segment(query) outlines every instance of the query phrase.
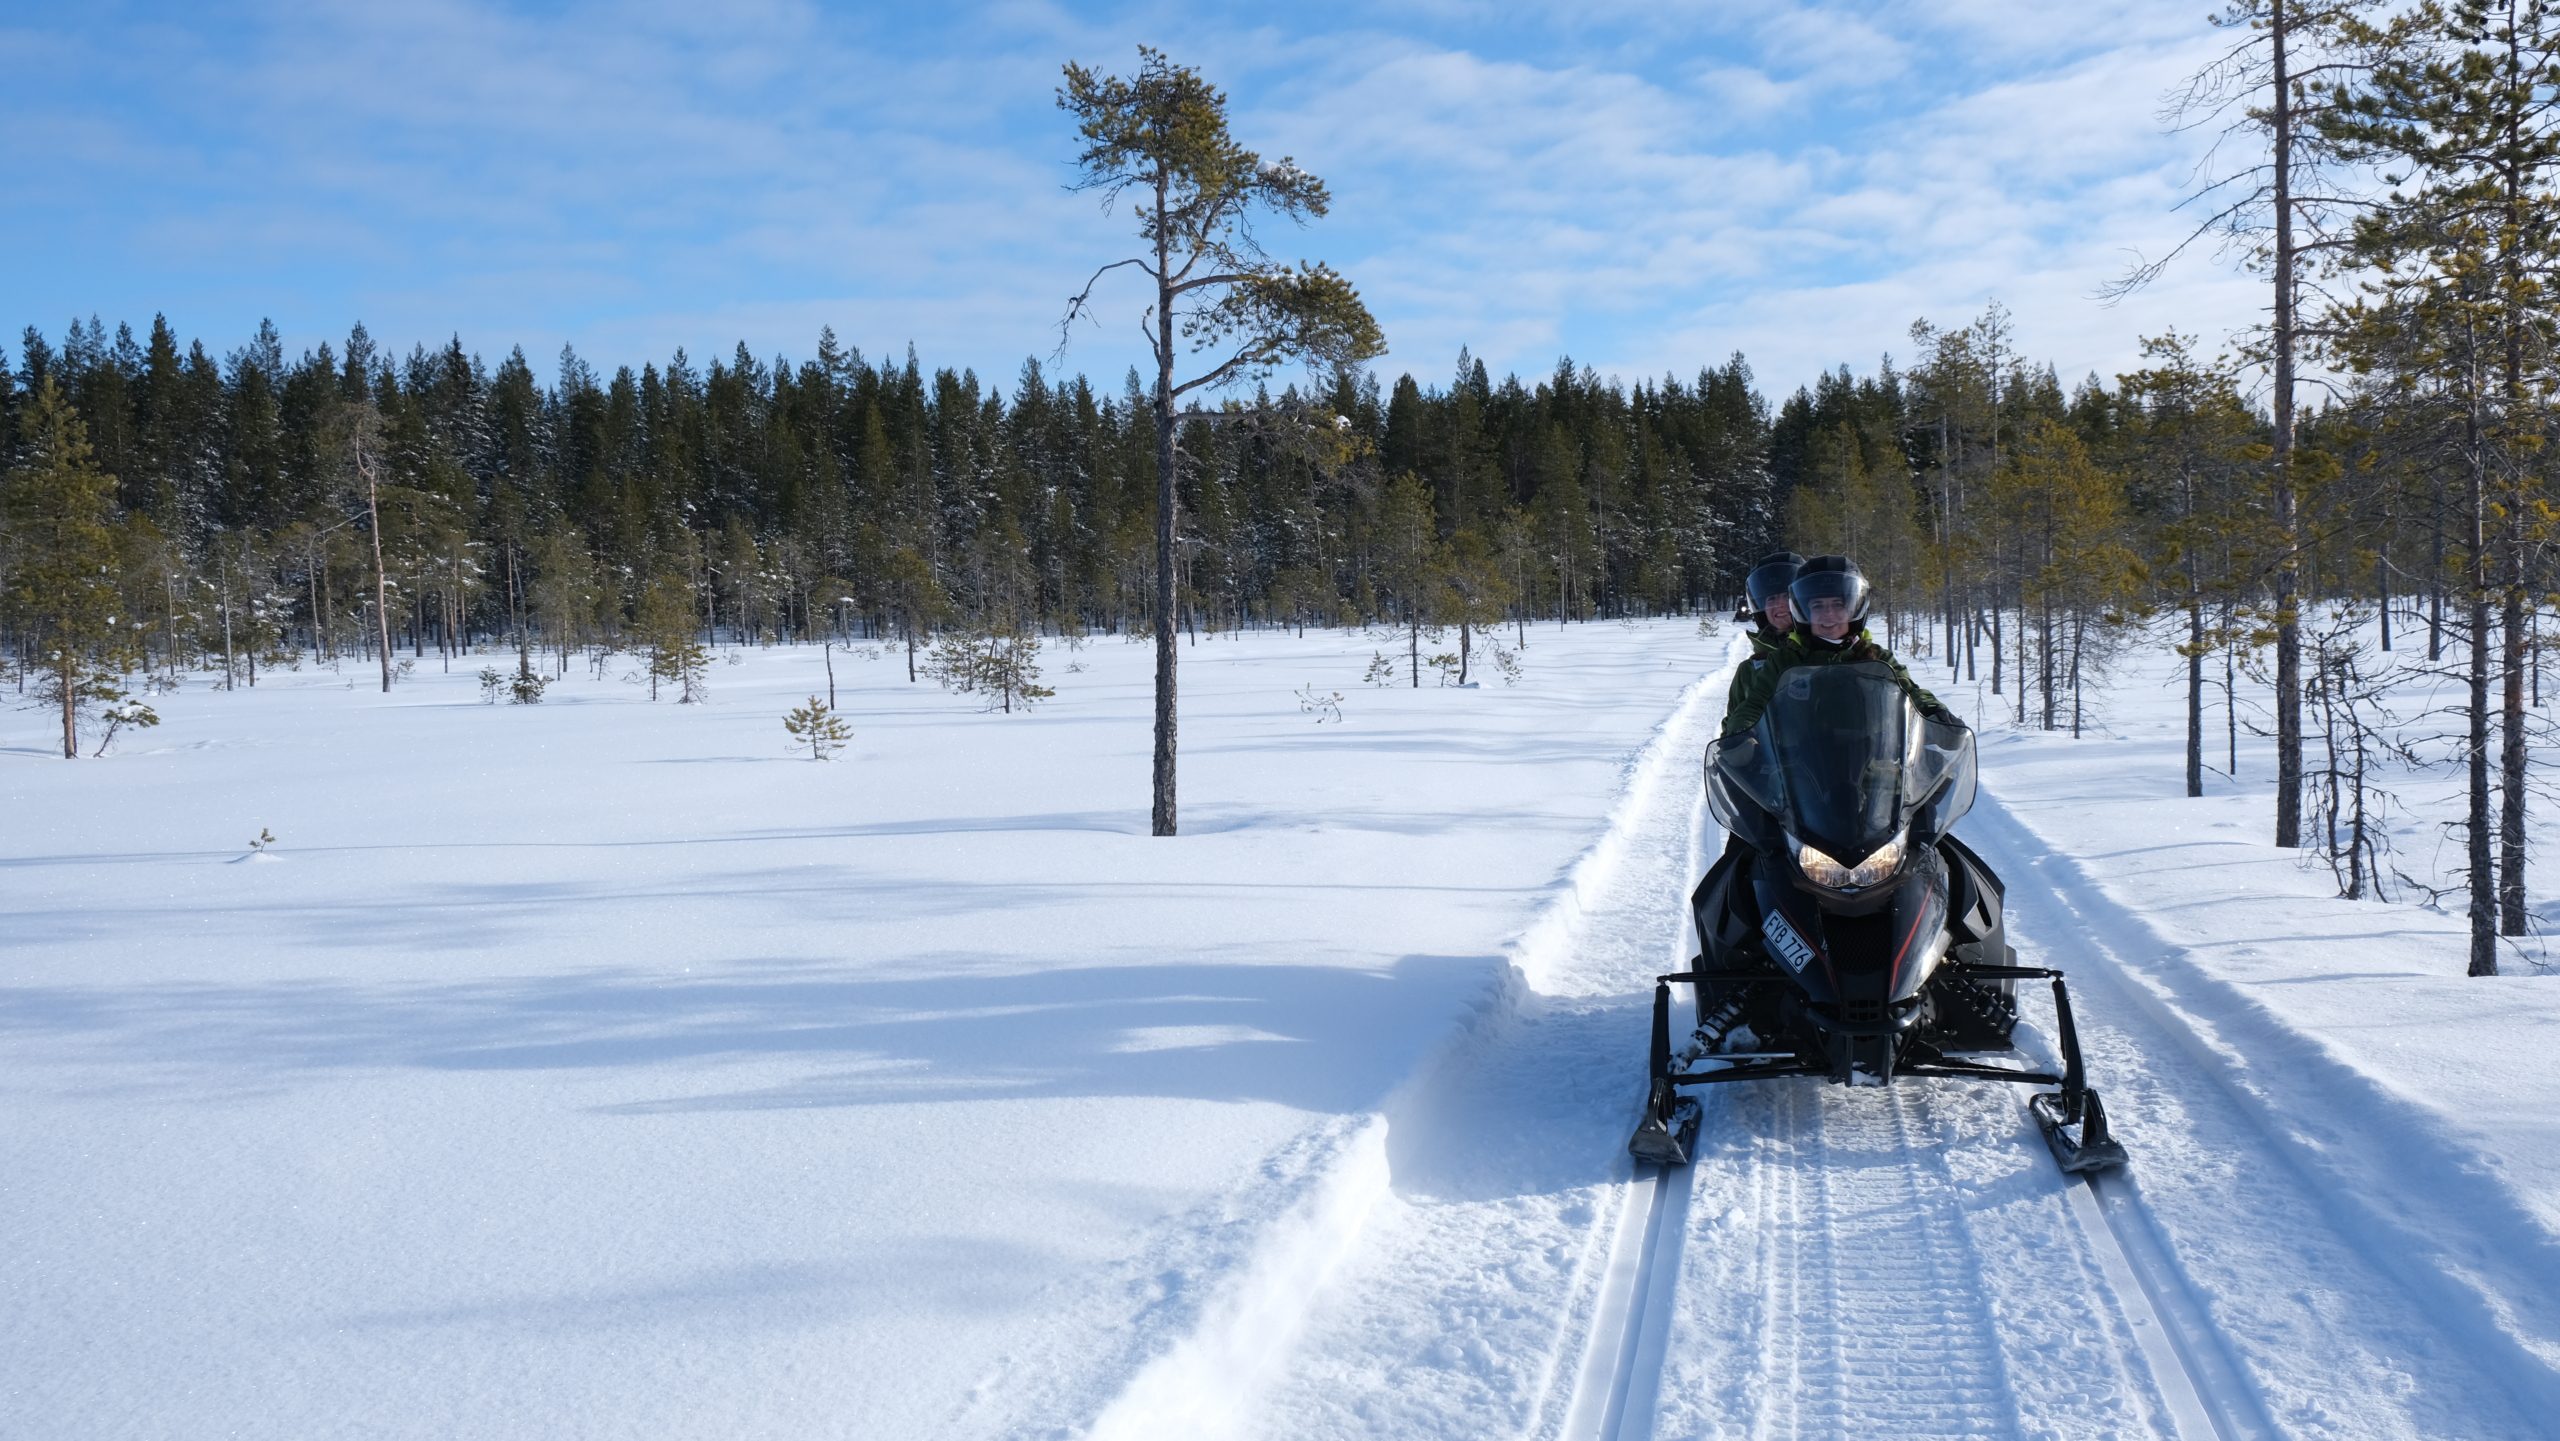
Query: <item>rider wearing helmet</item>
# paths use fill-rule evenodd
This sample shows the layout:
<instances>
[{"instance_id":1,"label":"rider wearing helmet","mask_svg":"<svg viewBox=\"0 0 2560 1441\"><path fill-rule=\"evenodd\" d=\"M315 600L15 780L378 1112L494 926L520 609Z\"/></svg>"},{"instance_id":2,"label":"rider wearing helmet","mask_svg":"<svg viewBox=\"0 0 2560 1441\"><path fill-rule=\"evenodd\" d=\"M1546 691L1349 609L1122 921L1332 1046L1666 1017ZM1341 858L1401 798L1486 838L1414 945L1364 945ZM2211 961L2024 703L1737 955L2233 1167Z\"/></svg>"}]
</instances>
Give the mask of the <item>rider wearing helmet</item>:
<instances>
[{"instance_id":1,"label":"rider wearing helmet","mask_svg":"<svg viewBox=\"0 0 2560 1441\"><path fill-rule=\"evenodd\" d=\"M1745 579L1749 610L1743 618L1755 622L1750 638L1755 662L1773 654L1794 622L1788 590L1805 558L1791 551L1780 551L1764 557L1753 566Z\"/></svg>"},{"instance_id":2,"label":"rider wearing helmet","mask_svg":"<svg viewBox=\"0 0 2560 1441\"><path fill-rule=\"evenodd\" d=\"M1868 582L1848 557L1828 554L1803 561L1790 584L1788 596L1795 623L1767 656L1743 667L1732 690L1722 734L1731 735L1748 730L1758 721L1784 672L1797 666L1869 661L1883 663L1925 716L1955 724L1962 724L1935 696L1912 680L1903 666L1886 650L1871 639L1862 624L1870 600Z\"/></svg>"},{"instance_id":3,"label":"rider wearing helmet","mask_svg":"<svg viewBox=\"0 0 2560 1441\"><path fill-rule=\"evenodd\" d=\"M1729 712L1743 692L1752 674L1770 664L1794 621L1788 588L1805 558L1788 550L1766 555L1752 567L1746 578L1747 611L1737 618L1754 622L1748 636L1753 654L1738 666L1728 696Z\"/></svg>"}]
</instances>

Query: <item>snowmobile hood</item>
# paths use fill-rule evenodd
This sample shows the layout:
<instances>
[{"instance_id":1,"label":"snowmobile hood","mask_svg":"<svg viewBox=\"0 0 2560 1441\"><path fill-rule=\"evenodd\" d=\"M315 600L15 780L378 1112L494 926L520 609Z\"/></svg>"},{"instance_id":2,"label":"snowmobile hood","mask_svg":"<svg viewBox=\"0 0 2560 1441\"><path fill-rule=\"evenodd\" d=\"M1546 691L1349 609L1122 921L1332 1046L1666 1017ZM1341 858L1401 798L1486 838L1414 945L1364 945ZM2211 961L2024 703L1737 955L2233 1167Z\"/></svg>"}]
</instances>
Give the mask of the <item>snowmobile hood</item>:
<instances>
[{"instance_id":1,"label":"snowmobile hood","mask_svg":"<svg viewBox=\"0 0 2560 1441\"><path fill-rule=\"evenodd\" d=\"M1848 867L1857 864L1906 833L1913 844L1933 843L1970 807L1975 792L1975 761L1971 731L1923 718L1885 665L1862 662L1787 671L1754 729L1719 741L1709 755L1709 805L1728 830L1740 826L1745 805L1766 813L1787 833Z\"/></svg>"}]
</instances>

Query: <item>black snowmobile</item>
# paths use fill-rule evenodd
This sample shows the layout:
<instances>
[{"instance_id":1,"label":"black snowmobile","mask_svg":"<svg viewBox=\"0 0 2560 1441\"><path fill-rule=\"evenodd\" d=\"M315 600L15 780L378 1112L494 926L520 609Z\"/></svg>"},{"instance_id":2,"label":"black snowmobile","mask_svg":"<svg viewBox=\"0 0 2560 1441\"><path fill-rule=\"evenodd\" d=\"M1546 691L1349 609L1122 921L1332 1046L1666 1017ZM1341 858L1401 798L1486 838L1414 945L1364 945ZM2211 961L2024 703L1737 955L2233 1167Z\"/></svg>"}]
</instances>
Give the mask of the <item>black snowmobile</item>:
<instances>
[{"instance_id":1,"label":"black snowmobile","mask_svg":"<svg viewBox=\"0 0 2560 1441\"><path fill-rule=\"evenodd\" d=\"M1922 716L1882 664L1859 663L1790 669L1754 730L1722 739L1707 753L1706 788L1712 814L1740 843L1710 868L1691 898L1702 950L1689 971L1659 977L1654 997L1647 1109L1629 1147L1640 1162L1683 1165L1690 1159L1701 1108L1685 1091L1706 1085L1800 1075L1877 1086L1915 1075L2057 1085L2028 1104L2063 1170L2077 1174L2125 1164L2097 1093L2088 1086L2062 972L2018 965L2005 937L2001 880L1949 831L1976 798L1976 755L1970 730ZM1972 1059L2012 1051L2019 980L2052 981L2063 1074ZM1693 988L1695 1032L1674 1048L1671 985Z\"/></svg>"}]
</instances>

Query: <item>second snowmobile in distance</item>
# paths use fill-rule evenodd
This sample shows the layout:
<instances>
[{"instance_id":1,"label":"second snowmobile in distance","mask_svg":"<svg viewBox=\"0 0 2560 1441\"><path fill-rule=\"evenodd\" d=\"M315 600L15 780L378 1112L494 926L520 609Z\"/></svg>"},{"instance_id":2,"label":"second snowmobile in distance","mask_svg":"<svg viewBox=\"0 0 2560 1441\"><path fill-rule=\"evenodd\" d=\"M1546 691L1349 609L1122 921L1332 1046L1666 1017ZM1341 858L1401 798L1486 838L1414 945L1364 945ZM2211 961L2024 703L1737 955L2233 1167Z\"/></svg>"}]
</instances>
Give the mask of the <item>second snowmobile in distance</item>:
<instances>
[{"instance_id":1,"label":"second snowmobile in distance","mask_svg":"<svg viewBox=\"0 0 2560 1441\"><path fill-rule=\"evenodd\" d=\"M2006 941L2001 880L1949 831L1976 798L1976 753L1969 729L1923 716L1884 666L1869 662L1790 669L1754 729L1723 738L1708 751L1706 789L1713 815L1740 843L1706 873L1691 899L1702 950L1690 969L1656 980L1646 1109L1629 1147L1640 1162L1686 1164L1701 1117L1692 1087L1778 1077L1816 1077L1849 1084L1885 1084L1916 1075L2057 1086L2028 1104L2059 1164L2073 1174L2124 1165L2097 1092L2089 1087L2062 972L2019 965ZM1986 1053L2012 1053L2019 980L2051 981L2062 1074L1971 1059ZM1695 1030L1675 1048L1670 987L1687 984L1695 995Z\"/></svg>"}]
</instances>

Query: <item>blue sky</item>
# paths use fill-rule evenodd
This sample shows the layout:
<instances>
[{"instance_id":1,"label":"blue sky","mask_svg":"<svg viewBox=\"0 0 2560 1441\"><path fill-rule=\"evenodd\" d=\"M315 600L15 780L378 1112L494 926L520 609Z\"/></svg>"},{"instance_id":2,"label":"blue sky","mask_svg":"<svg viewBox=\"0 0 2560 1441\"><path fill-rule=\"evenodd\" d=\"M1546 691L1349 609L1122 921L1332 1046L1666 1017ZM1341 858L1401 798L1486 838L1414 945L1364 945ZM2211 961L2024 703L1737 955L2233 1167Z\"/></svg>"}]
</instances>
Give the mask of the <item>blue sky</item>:
<instances>
[{"instance_id":1,"label":"blue sky","mask_svg":"<svg viewBox=\"0 0 2560 1441\"><path fill-rule=\"evenodd\" d=\"M1298 6L738 3L424 0L382 5L213 0L176 4L38 2L0 18L0 256L8 323L59 333L73 315L146 323L155 310L221 354L271 315L295 349L342 336L355 319L398 350L455 335L492 359L520 343L545 374L564 341L600 366L751 348L805 357L823 323L873 356L902 352L1009 381L1026 355L1049 355L1063 302L1097 263L1130 251L1128 221L1065 189L1076 140L1052 95L1065 59L1126 70L1143 40L1227 89L1239 139L1327 179L1334 213L1303 231L1265 230L1276 255L1329 260L1361 286L1392 346L1381 368L1444 384L1465 344L1500 372L1544 373L1563 355L1623 377L1692 373L1739 348L1773 394L1841 362L1865 371L1920 317L1958 324L1996 297L2014 312L2020 344L2075 377L2131 365L2139 336L2174 327L2220 342L2264 305L2256 284L2202 252L2112 309L2091 297L2135 255L2172 244L2203 140L2162 130L2160 95L2216 46L2206 0L1481 4L1468 0ZM1112 326L1078 331L1065 363L1111 383L1137 358L1135 287L1105 292Z\"/></svg>"}]
</instances>

